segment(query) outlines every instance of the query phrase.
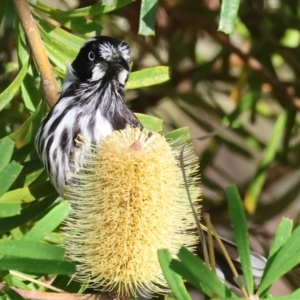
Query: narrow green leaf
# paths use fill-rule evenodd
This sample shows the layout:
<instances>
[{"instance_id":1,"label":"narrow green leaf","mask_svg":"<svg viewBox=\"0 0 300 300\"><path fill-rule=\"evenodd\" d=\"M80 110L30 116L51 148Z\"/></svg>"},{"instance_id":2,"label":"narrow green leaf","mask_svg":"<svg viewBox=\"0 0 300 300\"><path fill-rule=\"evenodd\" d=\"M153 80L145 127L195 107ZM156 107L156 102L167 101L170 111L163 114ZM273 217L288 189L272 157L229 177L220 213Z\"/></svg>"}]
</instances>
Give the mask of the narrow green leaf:
<instances>
[{"instance_id":1,"label":"narrow green leaf","mask_svg":"<svg viewBox=\"0 0 300 300\"><path fill-rule=\"evenodd\" d=\"M18 91L23 80L28 70L29 64L29 56L18 74L11 84L9 85L7 89L3 91L0 95L0 111L10 102Z\"/></svg>"},{"instance_id":2,"label":"narrow green leaf","mask_svg":"<svg viewBox=\"0 0 300 300\"><path fill-rule=\"evenodd\" d=\"M32 185L32 184L41 174L45 170L41 161L38 157L37 159L28 160L23 163L23 169L18 179L20 183L23 183L23 186L27 186ZM35 146L31 151L35 153ZM30 130L34 130L32 126ZM34 135L35 137L35 135L32 131L32 135ZM46 194L44 193L44 195L48 195Z\"/></svg>"},{"instance_id":3,"label":"narrow green leaf","mask_svg":"<svg viewBox=\"0 0 300 300\"><path fill-rule=\"evenodd\" d=\"M7 286L4 286L2 290L8 295L10 300L26 300L23 297L14 290L11 288Z\"/></svg>"},{"instance_id":4,"label":"narrow green leaf","mask_svg":"<svg viewBox=\"0 0 300 300\"><path fill-rule=\"evenodd\" d=\"M55 193L55 190L53 186L50 182L51 181L46 181L41 183L32 185L33 186L21 188L7 192L0 199L0 203L7 203L11 204L24 203L32 202L33 201L49 195Z\"/></svg>"},{"instance_id":5,"label":"narrow green leaf","mask_svg":"<svg viewBox=\"0 0 300 300\"><path fill-rule=\"evenodd\" d=\"M8 286L12 286L13 283L12 276L8 271L2 271L1 273L0 271L0 275L3 280L3 283L7 284Z\"/></svg>"},{"instance_id":6,"label":"narrow green leaf","mask_svg":"<svg viewBox=\"0 0 300 300\"><path fill-rule=\"evenodd\" d=\"M21 227L17 227L11 230L10 231L11 238L14 240L21 240L24 234L22 232L20 228Z\"/></svg>"},{"instance_id":7,"label":"narrow green leaf","mask_svg":"<svg viewBox=\"0 0 300 300\"><path fill-rule=\"evenodd\" d=\"M14 132L8 136L14 141L15 141L19 138L27 131L31 124L33 119L37 117L41 112L41 109L44 107L42 102L41 102L36 109L32 115L20 126L16 132Z\"/></svg>"},{"instance_id":8,"label":"narrow green leaf","mask_svg":"<svg viewBox=\"0 0 300 300\"><path fill-rule=\"evenodd\" d=\"M110 6L105 6L101 3L74 10L68 11L62 11L58 10L58 9L54 11L48 10L48 13L52 14L56 14L60 16L73 17L85 17L89 15L92 16L99 15L111 12L124 6L136 0L118 0L116 5Z\"/></svg>"},{"instance_id":9,"label":"narrow green leaf","mask_svg":"<svg viewBox=\"0 0 300 300\"><path fill-rule=\"evenodd\" d=\"M85 39L82 38L68 32L45 21L44 19L40 18L38 21L39 26L43 31L43 38L46 38L50 43L51 39L51 38L55 39L55 44L60 46L61 48L63 45L67 47L65 50L71 52L67 55L74 59L80 47L84 44L85 40Z\"/></svg>"},{"instance_id":10,"label":"narrow green leaf","mask_svg":"<svg viewBox=\"0 0 300 300\"><path fill-rule=\"evenodd\" d=\"M28 56L25 34L22 26L20 22L17 22L17 29L18 39L17 43L18 59L19 65L22 66L25 64L28 58Z\"/></svg>"},{"instance_id":11,"label":"narrow green leaf","mask_svg":"<svg viewBox=\"0 0 300 300\"><path fill-rule=\"evenodd\" d=\"M35 118L32 119L31 125L23 138L23 145L25 145L29 143L33 143L34 145L34 141L36 137L36 135L44 118L45 117L40 114L37 114ZM35 161L39 160L38 159L36 155L37 154L34 146L33 149L32 148L35 157L36 157ZM44 107L46 107L46 101L44 101ZM42 88L41 86L40 88Z\"/></svg>"},{"instance_id":12,"label":"narrow green leaf","mask_svg":"<svg viewBox=\"0 0 300 300\"><path fill-rule=\"evenodd\" d=\"M77 44L72 42L74 39L69 38L68 43L65 36L62 36L59 41L56 36L60 35L56 32L58 31L60 32L65 30L55 28L47 23L40 20L38 24L41 36L45 44L46 50L51 53L50 59L60 68L65 71L67 62L73 61L76 56L78 52L79 48ZM79 44L82 45L84 41L83 39L79 39L83 41ZM46 31L50 31L50 34Z\"/></svg>"},{"instance_id":13,"label":"narrow green leaf","mask_svg":"<svg viewBox=\"0 0 300 300\"><path fill-rule=\"evenodd\" d=\"M299 243L300 237L300 226L298 226L293 232L292 234L280 249L276 252L268 259L260 286L259 285L258 293L262 295L266 295L266 293L270 286L279 278L289 271L298 264L300 263L300 247ZM287 225L287 232L289 230Z\"/></svg>"},{"instance_id":14,"label":"narrow green leaf","mask_svg":"<svg viewBox=\"0 0 300 300\"><path fill-rule=\"evenodd\" d=\"M17 161L21 163L22 163L25 161L29 154L31 154L35 152L34 145L34 141L29 142L31 143L24 144L21 147L14 150L12 158Z\"/></svg>"},{"instance_id":15,"label":"narrow green leaf","mask_svg":"<svg viewBox=\"0 0 300 300\"><path fill-rule=\"evenodd\" d=\"M18 240L2 240L0 243L0 255L3 256L15 257L24 258L42 259L51 260L63 260L65 252L63 248L56 246L44 243L32 241Z\"/></svg>"},{"instance_id":16,"label":"narrow green leaf","mask_svg":"<svg viewBox=\"0 0 300 300\"><path fill-rule=\"evenodd\" d=\"M287 121L285 125L285 128L283 138L281 142L281 153L280 157L281 161L287 162L289 158L290 146L290 144L294 134L294 129L296 125L297 127L297 121L298 115L296 110L292 109L288 109L287 112Z\"/></svg>"},{"instance_id":17,"label":"narrow green leaf","mask_svg":"<svg viewBox=\"0 0 300 300\"><path fill-rule=\"evenodd\" d=\"M197 288L200 291L209 297L212 297L212 293L210 289L205 285L202 284L202 282L199 282L198 278L187 269L180 261L173 259L171 260L170 267L171 269L178 274L183 278L190 284Z\"/></svg>"},{"instance_id":18,"label":"narrow green leaf","mask_svg":"<svg viewBox=\"0 0 300 300\"><path fill-rule=\"evenodd\" d=\"M155 35L155 31L154 27L156 18L156 14L158 5L158 0L142 0L141 4L140 13L139 26L139 30L138 34L146 36L153 35Z\"/></svg>"},{"instance_id":19,"label":"narrow green leaf","mask_svg":"<svg viewBox=\"0 0 300 300\"><path fill-rule=\"evenodd\" d=\"M47 234L43 239L45 241L52 244L62 245L64 239L61 233L55 232L51 232Z\"/></svg>"},{"instance_id":20,"label":"narrow green leaf","mask_svg":"<svg viewBox=\"0 0 300 300\"><path fill-rule=\"evenodd\" d=\"M113 6L117 4L117 0L102 0L103 5L108 6Z\"/></svg>"},{"instance_id":21,"label":"narrow green leaf","mask_svg":"<svg viewBox=\"0 0 300 300\"><path fill-rule=\"evenodd\" d=\"M0 218L12 216L19 214L21 209L20 204L14 204L0 203Z\"/></svg>"},{"instance_id":22,"label":"narrow green leaf","mask_svg":"<svg viewBox=\"0 0 300 300\"><path fill-rule=\"evenodd\" d=\"M12 276L12 282L11 286L15 286L14 287L27 290L28 288L28 286L19 278L15 276Z\"/></svg>"},{"instance_id":23,"label":"narrow green leaf","mask_svg":"<svg viewBox=\"0 0 300 300\"><path fill-rule=\"evenodd\" d=\"M268 259L272 259L283 245L285 244L290 237L292 232L293 226L293 221L285 218L283 218L280 223L277 229L275 237L269 253ZM271 286L268 286L270 287L264 290L264 295L270 294L269 293ZM263 277L267 275L264 274L267 272L267 268L265 268L264 272Z\"/></svg>"},{"instance_id":24,"label":"narrow green leaf","mask_svg":"<svg viewBox=\"0 0 300 300\"><path fill-rule=\"evenodd\" d=\"M29 66L28 71L21 84L21 88L23 100L26 107L29 111L34 111L38 103L42 96L41 92L37 89L32 67L34 63L31 59L31 63ZM26 40L24 31L20 23L21 22L17 22L17 32L18 40L17 44L18 58L19 65L22 66L26 63L28 56L28 48Z\"/></svg>"},{"instance_id":25,"label":"narrow green leaf","mask_svg":"<svg viewBox=\"0 0 300 300\"><path fill-rule=\"evenodd\" d=\"M195 282L191 282L191 283L205 292L209 290L216 294L219 298L226 298L231 297L237 300L237 297L231 290L227 288L225 284L221 282L217 276L198 258L191 253L186 248L182 247L177 255L181 261L181 263L189 273L193 276L198 280ZM177 268L179 263L173 265L173 259L169 267L176 272L184 278L184 274L181 274L181 270ZM172 267L175 266L175 268Z\"/></svg>"},{"instance_id":26,"label":"narrow green leaf","mask_svg":"<svg viewBox=\"0 0 300 300\"><path fill-rule=\"evenodd\" d=\"M103 28L100 24L94 21L92 21L83 17L73 17L69 18L64 16L54 15L51 17L60 23L64 25L63 26L72 30L72 32L76 32L83 35L87 36L87 34L90 38L96 36L100 35L101 32ZM80 46L84 43L82 43L78 46Z\"/></svg>"},{"instance_id":27,"label":"narrow green leaf","mask_svg":"<svg viewBox=\"0 0 300 300\"><path fill-rule=\"evenodd\" d=\"M290 295L275 297L273 299L278 300L299 300L299 295L294 295L292 294ZM272 299L272 298L273 297L269 297L269 299Z\"/></svg>"},{"instance_id":28,"label":"narrow green leaf","mask_svg":"<svg viewBox=\"0 0 300 300\"><path fill-rule=\"evenodd\" d=\"M20 215L12 216L13 217L0 218L0 234L2 234L22 225L44 213L45 210L54 202L57 197L56 195L52 195L41 201L32 203L32 204L25 208L21 211Z\"/></svg>"},{"instance_id":29,"label":"narrow green leaf","mask_svg":"<svg viewBox=\"0 0 300 300\"><path fill-rule=\"evenodd\" d=\"M38 241L42 239L48 234L50 233L61 224L66 217L67 217L71 210L70 204L66 201L63 201L52 209L48 214L35 224L33 228L23 236L23 240Z\"/></svg>"},{"instance_id":30,"label":"narrow green leaf","mask_svg":"<svg viewBox=\"0 0 300 300\"><path fill-rule=\"evenodd\" d=\"M280 223L277 229L274 239L273 243L269 252L269 256L267 257L271 258L287 241L290 237L292 232L293 226L293 221L285 218L283 218Z\"/></svg>"},{"instance_id":31,"label":"narrow green leaf","mask_svg":"<svg viewBox=\"0 0 300 300\"><path fill-rule=\"evenodd\" d=\"M0 270L14 270L27 273L42 274L61 274L70 275L75 273L76 269L75 264L66 261L48 260L39 259L21 258L14 258L16 257L11 258L5 257L0 259Z\"/></svg>"},{"instance_id":32,"label":"narrow green leaf","mask_svg":"<svg viewBox=\"0 0 300 300\"><path fill-rule=\"evenodd\" d=\"M148 115L137 113L135 113L136 116L143 125L144 127L150 131L161 132L162 130L162 123L163 121L161 119Z\"/></svg>"},{"instance_id":33,"label":"narrow green leaf","mask_svg":"<svg viewBox=\"0 0 300 300\"><path fill-rule=\"evenodd\" d=\"M21 85L22 96L26 107L29 111L33 112L41 99L42 99L42 94L40 90L36 87L36 83L32 74L33 73L32 68L32 63L29 67L28 72L25 77Z\"/></svg>"},{"instance_id":34,"label":"narrow green leaf","mask_svg":"<svg viewBox=\"0 0 300 300\"><path fill-rule=\"evenodd\" d=\"M167 133L164 135L167 140L172 146L172 147L176 147L184 144L187 142L191 141L191 139L190 132L188 127L182 127L184 128L180 128Z\"/></svg>"},{"instance_id":35,"label":"narrow green leaf","mask_svg":"<svg viewBox=\"0 0 300 300\"><path fill-rule=\"evenodd\" d=\"M35 71L34 68L35 66L33 61L32 60L29 66L28 71L21 85L21 88L23 100L26 107L29 111L33 112L36 108L38 106L39 102L42 98L43 94L42 95L42 90L37 87L36 82L34 71Z\"/></svg>"},{"instance_id":36,"label":"narrow green leaf","mask_svg":"<svg viewBox=\"0 0 300 300\"><path fill-rule=\"evenodd\" d=\"M139 71L134 72L130 74L128 82L126 85L126 90L133 89L150 86L162 83L167 81L170 79L169 74L169 68L164 66L157 66L159 67L155 67L149 68Z\"/></svg>"},{"instance_id":37,"label":"narrow green leaf","mask_svg":"<svg viewBox=\"0 0 300 300\"><path fill-rule=\"evenodd\" d=\"M291 295L292 296L296 297L297 296L299 300L300 296L300 288L298 288L298 289L294 291Z\"/></svg>"},{"instance_id":38,"label":"narrow green leaf","mask_svg":"<svg viewBox=\"0 0 300 300\"><path fill-rule=\"evenodd\" d=\"M0 197L7 191L14 182L19 175L23 167L23 166L18 163L14 161L12 161L4 168L0 174L0 183L1 181L0 188Z\"/></svg>"},{"instance_id":39,"label":"narrow green leaf","mask_svg":"<svg viewBox=\"0 0 300 300\"><path fill-rule=\"evenodd\" d=\"M233 34L234 32L235 22L237 15L240 1L238 0L223 0L221 4L221 9L220 20L218 30L223 32L227 34Z\"/></svg>"},{"instance_id":40,"label":"narrow green leaf","mask_svg":"<svg viewBox=\"0 0 300 300\"><path fill-rule=\"evenodd\" d=\"M8 137L4 137L4 138L0 140L0 158L1 156L0 163L0 172L2 172L4 168L8 165L10 161L14 150L15 142L13 141Z\"/></svg>"},{"instance_id":41,"label":"narrow green leaf","mask_svg":"<svg viewBox=\"0 0 300 300\"><path fill-rule=\"evenodd\" d=\"M173 271L171 270L169 266L172 259L171 252L167 249L161 249L159 250L158 251L158 258L160 265L161 268L165 278L170 288L178 300L190 300L191 298L188 293L183 282L181 277Z\"/></svg>"},{"instance_id":42,"label":"narrow green leaf","mask_svg":"<svg viewBox=\"0 0 300 300\"><path fill-rule=\"evenodd\" d=\"M241 199L237 188L234 184L225 189L226 196L229 210L229 214L233 227L235 239L240 257L241 264L244 278L247 290L250 295L252 295L254 287L253 288L252 270L252 266L250 258L250 248L248 230L247 223L243 207L243 203Z\"/></svg>"},{"instance_id":43,"label":"narrow green leaf","mask_svg":"<svg viewBox=\"0 0 300 300\"><path fill-rule=\"evenodd\" d=\"M68 61L70 61L66 56L59 51L52 45L45 41L44 44L46 51L47 55L52 62L61 70L58 71L64 75L60 78L63 78L64 77L66 69L66 65Z\"/></svg>"},{"instance_id":44,"label":"narrow green leaf","mask_svg":"<svg viewBox=\"0 0 300 300\"><path fill-rule=\"evenodd\" d=\"M265 155L259 164L258 169L255 176L250 184L245 196L244 204L246 209L249 213L253 213L256 209L257 201L262 189L263 185L265 182L267 174L267 170L269 166L274 160L274 158L277 152L277 148L280 140L284 132L288 114L284 110L280 115L276 121L272 135L270 140L267 146L265 151Z\"/></svg>"}]
</instances>

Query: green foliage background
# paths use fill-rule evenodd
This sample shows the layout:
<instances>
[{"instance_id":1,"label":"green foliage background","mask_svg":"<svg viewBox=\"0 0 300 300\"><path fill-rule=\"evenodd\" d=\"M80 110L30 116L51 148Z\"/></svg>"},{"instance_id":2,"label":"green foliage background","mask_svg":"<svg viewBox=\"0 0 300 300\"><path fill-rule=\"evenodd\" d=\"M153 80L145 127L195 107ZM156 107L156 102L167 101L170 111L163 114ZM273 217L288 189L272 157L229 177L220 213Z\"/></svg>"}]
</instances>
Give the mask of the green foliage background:
<instances>
[{"instance_id":1,"label":"green foliage background","mask_svg":"<svg viewBox=\"0 0 300 300\"><path fill-rule=\"evenodd\" d=\"M130 107L136 112L154 116L164 120L163 131L168 132L188 125L199 157L203 182L203 206L212 216L213 223L225 229L229 223L223 187L233 182L237 184L247 211L251 213L247 219L256 238L256 247L262 252L267 251L275 231L273 224L278 221L278 216L286 215L297 221L299 217L299 115L299 84L300 62L299 41L300 8L298 1L241 1L223 2L222 11L218 1L195 0L191 1L168 0L164 1L137 1L127 0L98 2L99 1L58 1L50 7L42 1L31 1L32 14L37 23L59 86L63 80L66 62L72 61L85 40L99 34L110 35L124 40L130 44L132 49L132 74L127 86L127 97ZM34 138L37 130L48 109L43 97L43 91L36 66L11 0L0 0L0 7L0 139L0 256L0 268L3 281L18 288L45 289L6 271L13 270L33 274L35 279L41 279L43 274L59 274L52 285L75 293L80 289L76 283L69 284L67 275L74 272L74 265L63 260L63 250L59 247L61 236L56 230L70 209L67 203L57 199L57 194L50 183L34 148ZM145 124L154 130L160 130L160 120L141 115ZM216 129L216 136L204 140L196 139ZM290 274L288 286L298 286L298 279ZM232 34L235 25L234 35L227 37L216 29Z\"/></svg>"}]
</instances>

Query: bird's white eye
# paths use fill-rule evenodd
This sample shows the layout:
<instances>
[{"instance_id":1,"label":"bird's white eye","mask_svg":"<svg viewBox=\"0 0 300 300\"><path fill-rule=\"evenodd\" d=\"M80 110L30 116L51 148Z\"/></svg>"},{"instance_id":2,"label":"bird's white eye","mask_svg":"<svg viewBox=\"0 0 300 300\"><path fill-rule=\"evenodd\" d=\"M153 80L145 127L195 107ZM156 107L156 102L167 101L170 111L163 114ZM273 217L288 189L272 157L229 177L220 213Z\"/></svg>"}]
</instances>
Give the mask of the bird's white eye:
<instances>
[{"instance_id":1,"label":"bird's white eye","mask_svg":"<svg viewBox=\"0 0 300 300\"><path fill-rule=\"evenodd\" d=\"M95 53L92 51L91 51L88 53L88 57L90 61L93 61L95 58Z\"/></svg>"}]
</instances>

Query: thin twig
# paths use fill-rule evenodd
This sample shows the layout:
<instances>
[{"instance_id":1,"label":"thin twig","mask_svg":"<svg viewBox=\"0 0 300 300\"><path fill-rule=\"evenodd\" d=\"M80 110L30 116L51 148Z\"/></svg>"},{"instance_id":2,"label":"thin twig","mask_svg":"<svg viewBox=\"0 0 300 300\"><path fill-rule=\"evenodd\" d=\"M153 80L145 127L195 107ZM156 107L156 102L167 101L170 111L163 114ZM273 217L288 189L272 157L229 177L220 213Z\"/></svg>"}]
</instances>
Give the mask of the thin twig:
<instances>
[{"instance_id":1,"label":"thin twig","mask_svg":"<svg viewBox=\"0 0 300 300\"><path fill-rule=\"evenodd\" d=\"M60 293L46 292L27 290L19 289L11 287L10 288L12 289L24 298L26 299L41 300L106 300L110 299L110 298L107 293L95 294L82 294ZM4 292L5 285L1 283L0 284L0 292Z\"/></svg>"},{"instance_id":2,"label":"thin twig","mask_svg":"<svg viewBox=\"0 0 300 300\"><path fill-rule=\"evenodd\" d=\"M232 52L239 56L250 69L262 75L265 80L272 86L273 90L281 101L288 101L290 105L291 105L298 110L300 110L300 99L274 76L271 72L267 69L256 59L250 55L241 51L240 49L231 44L227 36L219 32L212 30L207 29L208 33L216 40L221 44Z\"/></svg>"},{"instance_id":3,"label":"thin twig","mask_svg":"<svg viewBox=\"0 0 300 300\"><path fill-rule=\"evenodd\" d=\"M58 91L55 79L53 73L51 65L46 54L46 51L38 30L37 26L34 19L31 14L29 6L26 0L13 0L16 11L25 33L38 69L40 73L46 100L49 106L52 108L57 101L58 97Z\"/></svg>"},{"instance_id":4,"label":"thin twig","mask_svg":"<svg viewBox=\"0 0 300 300\"><path fill-rule=\"evenodd\" d=\"M31 282L44 287L53 291L60 293L64 293L64 291L53 286L40 281L35 279L16 271L9 271L11 275L16 276L20 278L24 279Z\"/></svg>"},{"instance_id":5,"label":"thin twig","mask_svg":"<svg viewBox=\"0 0 300 300\"><path fill-rule=\"evenodd\" d=\"M212 234L211 227L210 215L206 213L202 215L206 223L208 229L207 232L209 250L210 264L212 270L215 275L216 273L216 265L215 254L213 244Z\"/></svg>"},{"instance_id":6,"label":"thin twig","mask_svg":"<svg viewBox=\"0 0 300 300\"><path fill-rule=\"evenodd\" d=\"M231 260L225 247L222 242L222 241L219 236L212 224L210 224L213 235L215 238L231 270L236 280L238 285L242 292L245 298L247 299L249 296L246 290L234 265Z\"/></svg>"}]
</instances>

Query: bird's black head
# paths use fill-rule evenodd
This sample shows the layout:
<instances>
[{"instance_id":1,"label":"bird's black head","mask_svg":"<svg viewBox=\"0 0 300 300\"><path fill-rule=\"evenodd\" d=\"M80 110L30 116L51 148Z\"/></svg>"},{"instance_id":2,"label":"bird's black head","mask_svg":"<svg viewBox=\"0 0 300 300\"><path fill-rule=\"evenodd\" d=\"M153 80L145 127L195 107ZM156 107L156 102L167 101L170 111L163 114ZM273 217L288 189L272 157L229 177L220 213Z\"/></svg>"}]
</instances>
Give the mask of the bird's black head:
<instances>
[{"instance_id":1,"label":"bird's black head","mask_svg":"<svg viewBox=\"0 0 300 300\"><path fill-rule=\"evenodd\" d=\"M129 76L129 70L130 48L125 42L117 39L105 36L98 36L89 40L83 45L74 61L72 63L68 71L82 82L95 82L103 79L112 80L114 79L124 86Z\"/></svg>"}]
</instances>

